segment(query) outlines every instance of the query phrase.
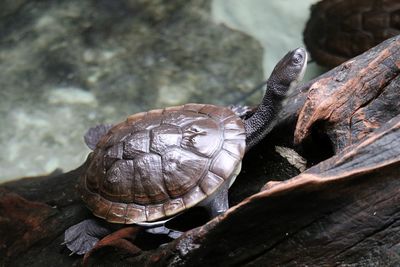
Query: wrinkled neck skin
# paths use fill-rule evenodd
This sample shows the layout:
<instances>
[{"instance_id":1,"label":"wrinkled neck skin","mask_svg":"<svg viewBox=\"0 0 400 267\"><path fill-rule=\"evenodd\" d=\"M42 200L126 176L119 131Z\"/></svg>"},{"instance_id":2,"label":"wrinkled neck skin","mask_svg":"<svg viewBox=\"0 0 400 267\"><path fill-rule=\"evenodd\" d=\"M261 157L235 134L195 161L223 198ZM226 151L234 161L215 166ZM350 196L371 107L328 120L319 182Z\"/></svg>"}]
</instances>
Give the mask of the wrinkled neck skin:
<instances>
[{"instance_id":1,"label":"wrinkled neck skin","mask_svg":"<svg viewBox=\"0 0 400 267\"><path fill-rule=\"evenodd\" d=\"M275 117L280 108L281 103L284 98L287 91L291 84L284 85L286 84L278 83L273 80L269 79L267 83L267 89L263 99L261 103L258 107L255 113L248 119L244 122L245 126L246 134L246 152L250 149L265 137L265 136L271 129L268 127L271 123Z\"/></svg>"}]
</instances>

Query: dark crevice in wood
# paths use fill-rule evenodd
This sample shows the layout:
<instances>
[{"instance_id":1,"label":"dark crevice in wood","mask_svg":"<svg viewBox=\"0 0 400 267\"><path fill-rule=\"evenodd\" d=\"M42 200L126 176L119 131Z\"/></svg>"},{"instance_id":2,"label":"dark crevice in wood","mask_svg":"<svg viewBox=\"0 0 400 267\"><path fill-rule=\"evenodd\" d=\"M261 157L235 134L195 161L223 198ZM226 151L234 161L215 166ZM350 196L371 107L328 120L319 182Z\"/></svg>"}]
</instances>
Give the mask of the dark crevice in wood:
<instances>
[{"instance_id":1,"label":"dark crevice in wood","mask_svg":"<svg viewBox=\"0 0 400 267\"><path fill-rule=\"evenodd\" d=\"M301 145L298 149L299 153L307 160L307 166L308 168L315 165L324 160L328 159L334 155L333 143L329 137L326 133L325 127L325 122L321 121L317 121L313 126L311 130L311 134L303 141Z\"/></svg>"}]
</instances>

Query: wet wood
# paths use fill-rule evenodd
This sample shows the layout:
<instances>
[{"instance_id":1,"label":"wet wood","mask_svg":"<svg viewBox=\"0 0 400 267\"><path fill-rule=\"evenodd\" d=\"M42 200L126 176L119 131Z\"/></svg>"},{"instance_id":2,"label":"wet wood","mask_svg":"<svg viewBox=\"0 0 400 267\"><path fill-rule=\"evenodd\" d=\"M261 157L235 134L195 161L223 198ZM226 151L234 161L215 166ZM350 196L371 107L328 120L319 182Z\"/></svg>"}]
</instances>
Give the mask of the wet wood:
<instances>
[{"instance_id":1,"label":"wet wood","mask_svg":"<svg viewBox=\"0 0 400 267\"><path fill-rule=\"evenodd\" d=\"M101 249L90 258L93 266L256 266L329 266L336 265L395 266L400 264L400 121L398 89L400 61L400 37L396 37L381 44L368 52L300 87L289 98L268 140L245 156L243 170L230 194L231 204L236 204L224 215L185 233L182 237L159 248L149 246L141 255L133 257L112 249ZM82 168L63 174L58 172L46 177L28 178L0 185L0 266L66 266L79 265L83 257L69 256L69 251L62 245L64 229L91 216L80 200L74 187ZM327 135L334 148L333 155L298 175L284 167L285 160L271 152L275 141L289 145L293 138L302 146L306 141L313 144L316 130L318 134ZM277 160L267 168L267 160ZM270 180L285 180L281 182L266 183ZM148 234L144 239L156 239ZM141 246L139 234L137 246Z\"/></svg>"},{"instance_id":2,"label":"wet wood","mask_svg":"<svg viewBox=\"0 0 400 267\"><path fill-rule=\"evenodd\" d=\"M2 237L0 241L0 247L7 247L7 253L2 256L11 257L17 255L22 252L40 239L45 238L48 233L46 230L46 218L50 218L54 213L53 209L45 203L40 202L28 201L17 194L13 192L9 192L4 189L0 189L0 209L3 215L0 224L0 236Z\"/></svg>"},{"instance_id":3,"label":"wet wood","mask_svg":"<svg viewBox=\"0 0 400 267\"><path fill-rule=\"evenodd\" d=\"M69 257L67 252L61 244L63 241L63 232L70 226L79 222L90 215L87 209L81 203L75 189L77 178L81 169L79 169L63 174L58 171L48 176L31 178L31 177L3 184L0 188L0 266L53 266L56 264L59 266L70 266L79 260L73 257Z\"/></svg>"}]
</instances>

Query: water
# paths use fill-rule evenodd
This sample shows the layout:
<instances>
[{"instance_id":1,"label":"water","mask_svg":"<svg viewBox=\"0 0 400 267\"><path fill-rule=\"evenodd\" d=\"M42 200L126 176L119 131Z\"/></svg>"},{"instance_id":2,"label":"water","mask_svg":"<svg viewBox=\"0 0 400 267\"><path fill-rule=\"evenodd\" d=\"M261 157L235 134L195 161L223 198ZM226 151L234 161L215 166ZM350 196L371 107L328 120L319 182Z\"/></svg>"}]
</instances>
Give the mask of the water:
<instances>
[{"instance_id":1,"label":"water","mask_svg":"<svg viewBox=\"0 0 400 267\"><path fill-rule=\"evenodd\" d=\"M302 30L309 14L309 6L316 1L280 0L271 1L251 0L133 1L84 1L80 0L62 1L1 1L0 9L0 181L48 173L59 167L66 171L80 166L89 151L82 138L87 128L100 123L113 123L123 120L127 115L149 109L192 102L225 105L242 98L268 75L279 58L289 50L302 45ZM257 104L262 91L242 100L249 104ZM319 71L312 66L308 70L308 78Z\"/></svg>"}]
</instances>

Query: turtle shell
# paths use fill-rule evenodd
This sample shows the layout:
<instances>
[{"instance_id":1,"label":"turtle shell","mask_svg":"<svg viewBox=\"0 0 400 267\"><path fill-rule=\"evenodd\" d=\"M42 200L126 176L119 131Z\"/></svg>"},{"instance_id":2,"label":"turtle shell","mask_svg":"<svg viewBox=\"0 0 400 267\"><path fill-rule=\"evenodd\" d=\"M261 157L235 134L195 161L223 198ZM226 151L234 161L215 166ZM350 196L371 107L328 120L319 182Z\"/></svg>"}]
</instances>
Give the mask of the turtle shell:
<instances>
[{"instance_id":1,"label":"turtle shell","mask_svg":"<svg viewBox=\"0 0 400 267\"><path fill-rule=\"evenodd\" d=\"M244 125L240 118L229 108L210 105L196 104L187 105L149 111L129 116L125 121L114 126L101 138L94 151L90 154L86 163L86 170L79 181L83 200L95 215L110 222L127 224L156 221L169 217L195 205L213 194L223 183L229 182L236 174L245 150L245 132Z\"/></svg>"},{"instance_id":2,"label":"turtle shell","mask_svg":"<svg viewBox=\"0 0 400 267\"><path fill-rule=\"evenodd\" d=\"M324 0L312 6L311 15L304 32L304 41L308 50L315 61L321 65L329 67L333 67L338 65L349 59L358 55L387 39L396 35L400 34L400 0Z\"/></svg>"}]
</instances>

